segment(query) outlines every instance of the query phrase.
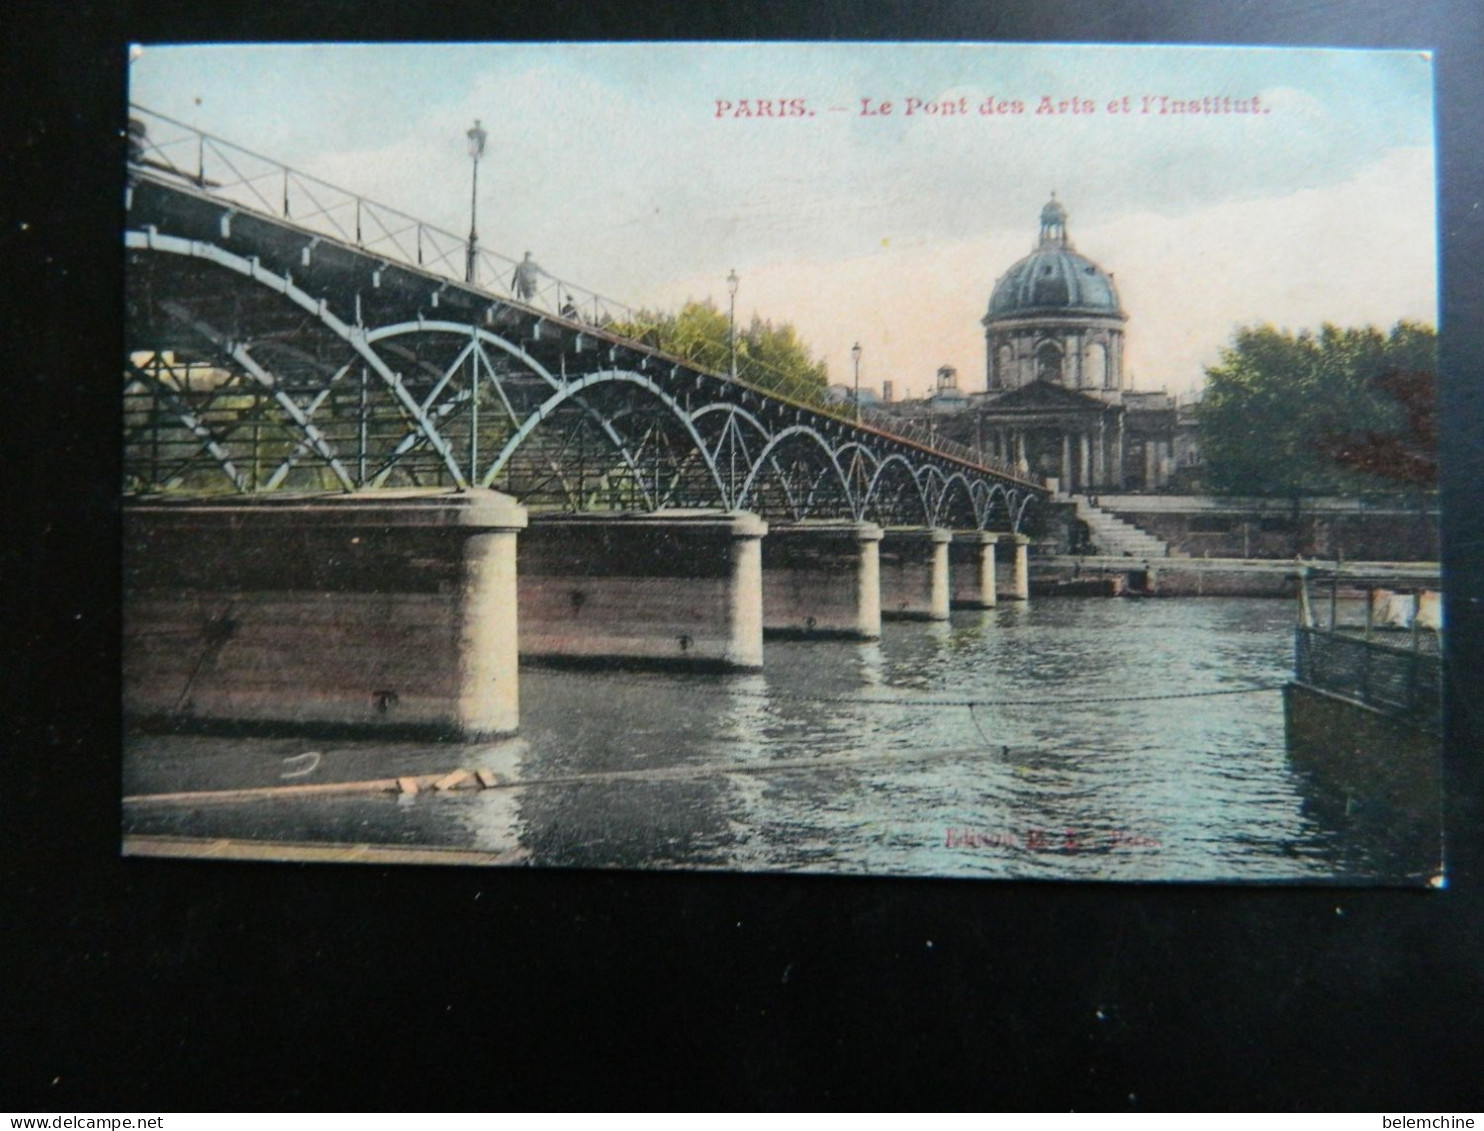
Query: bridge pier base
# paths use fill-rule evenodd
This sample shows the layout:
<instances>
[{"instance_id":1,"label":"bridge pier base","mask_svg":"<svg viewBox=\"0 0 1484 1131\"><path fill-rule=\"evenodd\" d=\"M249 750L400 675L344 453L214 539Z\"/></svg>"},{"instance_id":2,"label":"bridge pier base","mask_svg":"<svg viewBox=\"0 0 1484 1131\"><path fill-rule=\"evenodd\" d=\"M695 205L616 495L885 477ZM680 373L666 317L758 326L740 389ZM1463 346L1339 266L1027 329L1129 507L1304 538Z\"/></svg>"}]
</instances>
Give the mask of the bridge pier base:
<instances>
[{"instance_id":1,"label":"bridge pier base","mask_svg":"<svg viewBox=\"0 0 1484 1131\"><path fill-rule=\"evenodd\" d=\"M979 531L955 531L949 550L949 576L951 587L951 606L956 608L983 609L995 607L997 599L996 550L998 534Z\"/></svg>"},{"instance_id":2,"label":"bridge pier base","mask_svg":"<svg viewBox=\"0 0 1484 1131\"><path fill-rule=\"evenodd\" d=\"M508 497L484 490L464 493L378 491L373 495L263 496L129 502L125 507L124 696L126 713L147 723L185 728L317 732L405 732L477 741L514 732L519 725L515 537L526 521L525 510Z\"/></svg>"},{"instance_id":3,"label":"bridge pier base","mask_svg":"<svg viewBox=\"0 0 1484 1131\"><path fill-rule=\"evenodd\" d=\"M878 639L881 634L880 543L884 534L877 524L844 520L807 520L796 523L771 525L762 547L764 634L786 638Z\"/></svg>"},{"instance_id":4,"label":"bridge pier base","mask_svg":"<svg viewBox=\"0 0 1484 1131\"><path fill-rule=\"evenodd\" d=\"M948 620L950 607L948 547L953 535L946 529L924 527L920 528L890 528L885 531L880 547L881 569L881 616L888 620Z\"/></svg>"},{"instance_id":5,"label":"bridge pier base","mask_svg":"<svg viewBox=\"0 0 1484 1131\"><path fill-rule=\"evenodd\" d=\"M1010 589L1002 595L1007 599L1024 601L1029 599L1028 536L1020 534L1000 535L1000 540L1007 542L1013 546L1010 574Z\"/></svg>"},{"instance_id":6,"label":"bridge pier base","mask_svg":"<svg viewBox=\"0 0 1484 1131\"><path fill-rule=\"evenodd\" d=\"M756 670L762 667L762 540L769 526L751 512L677 511L616 515L545 515L533 518L521 544L519 586L521 617L521 655L550 662L708 670Z\"/></svg>"}]
</instances>

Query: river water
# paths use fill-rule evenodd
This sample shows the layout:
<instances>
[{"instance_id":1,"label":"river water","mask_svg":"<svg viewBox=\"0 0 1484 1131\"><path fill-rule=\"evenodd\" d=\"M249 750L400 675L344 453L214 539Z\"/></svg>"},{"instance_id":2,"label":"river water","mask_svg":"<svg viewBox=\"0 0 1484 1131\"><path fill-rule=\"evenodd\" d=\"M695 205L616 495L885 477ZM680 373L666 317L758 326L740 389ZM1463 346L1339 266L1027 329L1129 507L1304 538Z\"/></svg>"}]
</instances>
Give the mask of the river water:
<instances>
[{"instance_id":1,"label":"river water","mask_svg":"<svg viewBox=\"0 0 1484 1131\"><path fill-rule=\"evenodd\" d=\"M519 850L532 865L1143 881L1418 882L1429 876L1436 859L1397 851L1395 837L1369 835L1350 804L1294 767L1285 749L1281 684L1291 676L1294 610L1288 601L1209 598L1130 600L1058 598L955 614L947 624L889 623L879 643L769 641L761 674L733 676L522 669L522 736L509 742L479 747L157 736L133 739L125 764L126 792L247 784L301 775L313 751L315 770L301 780L349 780L477 765L498 771L508 787L400 796L386 793L203 806L126 805L125 832Z\"/></svg>"}]
</instances>

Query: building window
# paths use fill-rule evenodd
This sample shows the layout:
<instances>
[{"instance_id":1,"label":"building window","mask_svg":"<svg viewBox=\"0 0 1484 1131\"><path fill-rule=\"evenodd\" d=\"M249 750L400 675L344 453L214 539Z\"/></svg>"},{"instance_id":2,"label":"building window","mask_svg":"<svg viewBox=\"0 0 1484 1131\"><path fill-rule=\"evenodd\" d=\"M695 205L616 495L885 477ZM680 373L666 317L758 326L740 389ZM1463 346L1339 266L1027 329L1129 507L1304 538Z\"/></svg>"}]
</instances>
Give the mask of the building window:
<instances>
[{"instance_id":1,"label":"building window","mask_svg":"<svg viewBox=\"0 0 1484 1131\"><path fill-rule=\"evenodd\" d=\"M1048 342L1040 346L1036 353L1037 379L1061 384L1063 380L1062 353L1054 343Z\"/></svg>"},{"instance_id":2,"label":"building window","mask_svg":"<svg viewBox=\"0 0 1484 1131\"><path fill-rule=\"evenodd\" d=\"M1085 359L1082 384L1087 387L1100 388L1106 385L1108 372L1107 363L1108 357L1106 347L1101 343L1093 343L1087 349Z\"/></svg>"}]
</instances>

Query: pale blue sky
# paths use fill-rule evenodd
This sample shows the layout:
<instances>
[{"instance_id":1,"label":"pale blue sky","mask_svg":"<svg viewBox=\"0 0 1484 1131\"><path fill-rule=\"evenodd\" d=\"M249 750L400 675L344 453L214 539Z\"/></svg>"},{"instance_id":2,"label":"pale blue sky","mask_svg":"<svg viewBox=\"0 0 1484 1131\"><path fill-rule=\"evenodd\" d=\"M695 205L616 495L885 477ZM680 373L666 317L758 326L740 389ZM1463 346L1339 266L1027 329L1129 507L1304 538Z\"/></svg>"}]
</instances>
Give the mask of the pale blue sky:
<instances>
[{"instance_id":1,"label":"pale blue sky","mask_svg":"<svg viewBox=\"0 0 1484 1131\"><path fill-rule=\"evenodd\" d=\"M467 229L469 170L463 133L478 116L491 136L480 174L480 234L485 245L516 255L529 248L550 271L635 304L666 305L709 296L724 304L727 270L743 276L738 313L791 320L843 378L853 340L864 347L863 383L894 377L900 391L925 390L938 364L956 364L966 388L983 388L982 316L995 279L1032 246L1038 210L1053 187L1070 211L1073 242L1115 274L1130 316L1128 360L1141 388L1192 389L1236 324L1261 319L1290 326L1436 317L1431 61L1419 52L913 44L369 45L146 48L131 68L131 99L455 231ZM1214 117L1108 114L1110 100L1144 95L1261 97L1271 113ZM1025 102L1025 115L905 116L905 99L965 100L972 111L989 95ZM716 117L716 100L801 98L813 116L775 120ZM1035 115L1041 96L1091 98L1092 115ZM860 117L861 98L895 102L892 116Z\"/></svg>"}]
</instances>

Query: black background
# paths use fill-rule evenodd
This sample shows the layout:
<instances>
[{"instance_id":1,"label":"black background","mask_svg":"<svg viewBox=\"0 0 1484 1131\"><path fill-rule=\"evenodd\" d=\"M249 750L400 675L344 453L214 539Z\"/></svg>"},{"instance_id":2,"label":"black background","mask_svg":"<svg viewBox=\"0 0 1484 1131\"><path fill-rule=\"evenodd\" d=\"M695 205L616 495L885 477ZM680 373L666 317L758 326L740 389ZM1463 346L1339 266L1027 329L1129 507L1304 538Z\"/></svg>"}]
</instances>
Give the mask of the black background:
<instances>
[{"instance_id":1,"label":"black background","mask_svg":"<svg viewBox=\"0 0 1484 1131\"><path fill-rule=\"evenodd\" d=\"M1484 939L1479 862L1480 516L1472 510L1481 452L1483 207L1484 20L1476 3L858 3L586 4L176 2L51 4L37 0L10 8L5 51L3 280L3 508L21 522L0 544L7 648L0 778L0 1108L43 1111L623 1106L1452 1109L1483 1107ZM788 38L1204 42L1436 48L1438 56L1444 356L1446 560L1450 573L1450 890L1439 893L1339 889L1158 887L223 863L118 859L118 398L125 44L131 41L323 39Z\"/></svg>"}]
</instances>

